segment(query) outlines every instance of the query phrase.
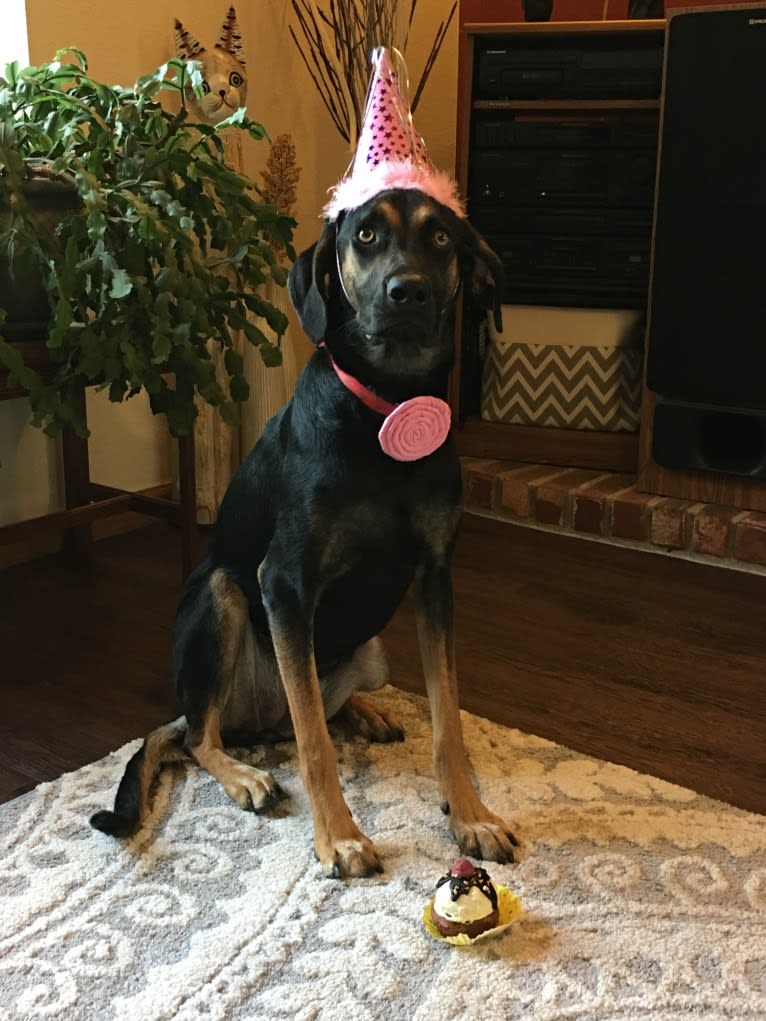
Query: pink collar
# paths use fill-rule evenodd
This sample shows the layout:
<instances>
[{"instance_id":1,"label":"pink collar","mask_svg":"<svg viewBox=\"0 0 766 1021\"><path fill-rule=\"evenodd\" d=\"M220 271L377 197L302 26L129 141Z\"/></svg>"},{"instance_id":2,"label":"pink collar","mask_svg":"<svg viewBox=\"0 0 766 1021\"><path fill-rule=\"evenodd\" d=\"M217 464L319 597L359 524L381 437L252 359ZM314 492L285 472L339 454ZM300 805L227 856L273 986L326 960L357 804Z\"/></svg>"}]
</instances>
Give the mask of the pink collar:
<instances>
[{"instance_id":1,"label":"pink collar","mask_svg":"<svg viewBox=\"0 0 766 1021\"><path fill-rule=\"evenodd\" d=\"M343 385L370 409L385 417L378 434L379 443L384 453L397 461L414 461L430 455L446 441L451 425L451 412L448 404L441 399L430 396L419 396L398 404L392 404L377 395L337 365L325 345L321 343L337 376Z\"/></svg>"},{"instance_id":2,"label":"pink collar","mask_svg":"<svg viewBox=\"0 0 766 1021\"><path fill-rule=\"evenodd\" d=\"M398 405L387 401L377 395L358 380L338 366L329 350L323 342L319 346L325 351L338 378L348 390L356 396L370 409L384 416L388 415L394 411Z\"/></svg>"}]
</instances>

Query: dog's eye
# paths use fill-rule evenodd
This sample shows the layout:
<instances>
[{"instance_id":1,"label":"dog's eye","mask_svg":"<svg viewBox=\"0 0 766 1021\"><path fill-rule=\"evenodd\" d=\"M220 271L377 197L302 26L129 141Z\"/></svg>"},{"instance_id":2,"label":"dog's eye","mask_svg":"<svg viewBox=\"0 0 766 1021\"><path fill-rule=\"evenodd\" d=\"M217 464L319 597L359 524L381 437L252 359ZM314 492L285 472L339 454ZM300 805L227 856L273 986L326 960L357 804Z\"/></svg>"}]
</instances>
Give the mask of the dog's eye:
<instances>
[{"instance_id":1,"label":"dog's eye","mask_svg":"<svg viewBox=\"0 0 766 1021\"><path fill-rule=\"evenodd\" d=\"M435 245L440 248L444 248L450 246L451 240L450 236L445 230L438 229L434 232L433 239Z\"/></svg>"},{"instance_id":2,"label":"dog's eye","mask_svg":"<svg viewBox=\"0 0 766 1021\"><path fill-rule=\"evenodd\" d=\"M357 232L357 240L364 245L371 245L376 239L376 235L373 229L367 226L362 226Z\"/></svg>"}]
</instances>

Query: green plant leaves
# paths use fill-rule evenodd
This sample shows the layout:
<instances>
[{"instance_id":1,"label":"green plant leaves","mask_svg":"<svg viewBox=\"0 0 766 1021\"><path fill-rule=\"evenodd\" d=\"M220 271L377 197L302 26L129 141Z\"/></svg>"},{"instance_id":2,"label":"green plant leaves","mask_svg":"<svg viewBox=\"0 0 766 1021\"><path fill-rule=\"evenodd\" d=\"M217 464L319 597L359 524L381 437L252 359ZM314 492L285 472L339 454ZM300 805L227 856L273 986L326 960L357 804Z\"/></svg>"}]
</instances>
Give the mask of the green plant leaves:
<instances>
[{"instance_id":1,"label":"green plant leaves","mask_svg":"<svg viewBox=\"0 0 766 1021\"><path fill-rule=\"evenodd\" d=\"M268 367L276 367L282 364L282 351L273 344L267 343L260 346L259 350L263 363Z\"/></svg>"},{"instance_id":2,"label":"green plant leaves","mask_svg":"<svg viewBox=\"0 0 766 1021\"><path fill-rule=\"evenodd\" d=\"M175 115L161 106L162 94L202 86L199 65L174 59L127 88L93 80L81 50L61 50L50 63L26 69L12 63L0 78L0 250L14 276L37 266L48 294L51 316L47 340L53 364L45 380L22 363L16 350L0 337L0 357L29 396L34 422L53 436L64 426L85 430L78 410L82 386L91 381L108 390L110 400L121 401L144 388L156 413L165 414L172 434L187 435L196 417L195 395L219 408L226 422L238 420L238 404L249 396L241 354L235 349L238 333L257 346L266 365L280 364L279 341L288 319L264 297L262 286L269 279L283 287L288 273L277 257L280 250L293 259L291 218L279 215L247 177L225 163L222 131L242 131L258 140L268 138L263 126L251 120L243 108L218 127L189 123L185 109ZM66 174L76 192L77 204L43 226L28 196L26 180L30 159L47 160L43 178ZM216 378L209 345L222 349L223 378Z\"/></svg>"},{"instance_id":3,"label":"green plant leaves","mask_svg":"<svg viewBox=\"0 0 766 1021\"><path fill-rule=\"evenodd\" d=\"M8 382L13 387L21 387L31 392L37 388L39 379L38 375L31 369L27 367L19 350L12 347L0 336L0 359L8 370Z\"/></svg>"},{"instance_id":4,"label":"green plant leaves","mask_svg":"<svg viewBox=\"0 0 766 1021\"><path fill-rule=\"evenodd\" d=\"M112 274L112 280L109 294L111 298L118 299L124 298L129 295L133 288L133 283L125 269L117 268Z\"/></svg>"},{"instance_id":5,"label":"green plant leaves","mask_svg":"<svg viewBox=\"0 0 766 1021\"><path fill-rule=\"evenodd\" d=\"M226 370L230 376L241 375L243 371L244 360L241 354L233 348L227 348L224 357L224 362Z\"/></svg>"},{"instance_id":6,"label":"green plant leaves","mask_svg":"<svg viewBox=\"0 0 766 1021\"><path fill-rule=\"evenodd\" d=\"M237 402L243 402L248 398L250 390L249 385L243 375L233 375L230 380L230 391L232 399Z\"/></svg>"}]
</instances>

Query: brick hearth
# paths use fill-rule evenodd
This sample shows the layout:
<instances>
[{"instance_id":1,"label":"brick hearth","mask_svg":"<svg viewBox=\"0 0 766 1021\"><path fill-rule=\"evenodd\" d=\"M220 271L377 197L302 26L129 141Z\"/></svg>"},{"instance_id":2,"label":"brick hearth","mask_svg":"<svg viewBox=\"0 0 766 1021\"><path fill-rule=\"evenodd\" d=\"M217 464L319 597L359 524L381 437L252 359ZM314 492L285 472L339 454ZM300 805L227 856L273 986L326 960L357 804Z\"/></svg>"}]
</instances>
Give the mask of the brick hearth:
<instances>
[{"instance_id":1,"label":"brick hearth","mask_svg":"<svg viewBox=\"0 0 766 1021\"><path fill-rule=\"evenodd\" d=\"M745 568L766 574L766 514L648 494L638 491L635 476L582 469L463 457L465 507L467 511L488 515L522 525L541 527L609 542L641 546L656 552L673 552L725 566Z\"/></svg>"}]
</instances>

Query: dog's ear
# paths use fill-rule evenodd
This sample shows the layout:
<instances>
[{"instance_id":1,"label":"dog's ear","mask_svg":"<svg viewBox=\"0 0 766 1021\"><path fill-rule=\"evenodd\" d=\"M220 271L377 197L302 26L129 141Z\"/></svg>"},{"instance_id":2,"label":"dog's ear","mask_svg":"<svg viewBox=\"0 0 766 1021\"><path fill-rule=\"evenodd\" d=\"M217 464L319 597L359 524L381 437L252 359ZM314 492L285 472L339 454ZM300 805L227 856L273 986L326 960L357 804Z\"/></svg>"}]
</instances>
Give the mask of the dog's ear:
<instances>
[{"instance_id":1,"label":"dog's ear","mask_svg":"<svg viewBox=\"0 0 766 1021\"><path fill-rule=\"evenodd\" d=\"M324 339L327 327L327 305L330 275L335 271L336 226L334 222L326 221L318 241L300 254L291 268L288 278L288 289L290 298L305 331L314 342L319 343Z\"/></svg>"},{"instance_id":2,"label":"dog's ear","mask_svg":"<svg viewBox=\"0 0 766 1021\"><path fill-rule=\"evenodd\" d=\"M470 296L481 308L492 311L495 325L498 332L502 332L502 304L504 285L504 273L501 260L476 230L466 221L462 221L462 255L464 287L470 287Z\"/></svg>"}]
</instances>

